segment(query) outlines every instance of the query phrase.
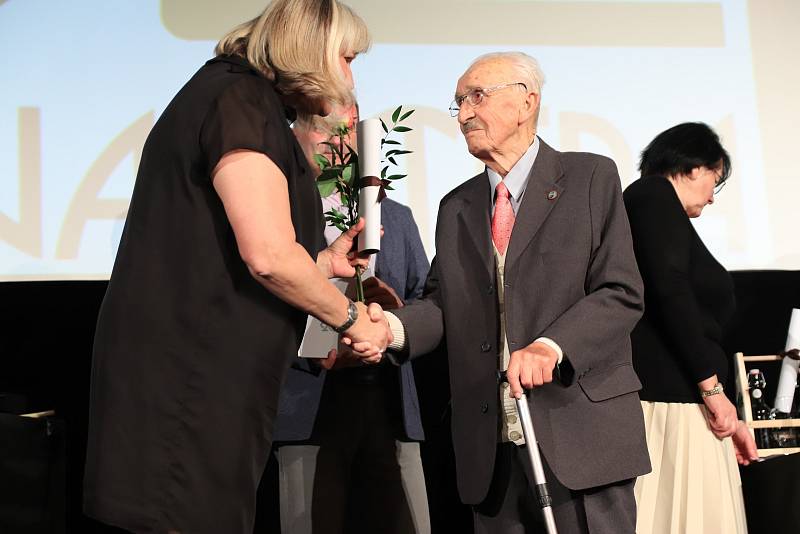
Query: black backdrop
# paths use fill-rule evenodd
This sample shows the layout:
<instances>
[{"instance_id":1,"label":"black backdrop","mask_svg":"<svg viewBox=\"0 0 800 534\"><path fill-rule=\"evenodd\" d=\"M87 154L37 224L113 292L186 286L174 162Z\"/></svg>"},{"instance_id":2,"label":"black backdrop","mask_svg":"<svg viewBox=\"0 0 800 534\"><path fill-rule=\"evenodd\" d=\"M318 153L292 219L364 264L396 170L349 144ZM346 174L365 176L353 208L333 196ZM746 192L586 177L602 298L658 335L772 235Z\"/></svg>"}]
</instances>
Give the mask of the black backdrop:
<instances>
[{"instance_id":1,"label":"black backdrop","mask_svg":"<svg viewBox=\"0 0 800 534\"><path fill-rule=\"evenodd\" d=\"M30 532L64 532L87 534L107 531L81 513L81 489L86 440L88 397L92 342L96 319L106 286L104 281L65 281L61 282L0 282L0 412L32 412L54 409L57 414L55 427L41 427L46 437L48 432L57 438L49 451L51 468L47 474L46 489L34 494L43 500L42 513L31 521ZM772 354L783 349L792 307L800 308L800 271L739 271L733 273L736 286L738 309L725 345L730 354L739 351L749 354ZM742 471L751 533L780 531L772 526L772 520L786 528L788 519L800 528L800 509L796 505L800 496L800 471L794 454L773 469L768 461ZM764 488L770 485L781 486L782 498L795 503L785 512L794 515L780 519L772 509L777 502L775 496ZM22 435L0 425L0 454L14 446ZM0 511L10 494L23 495L22 491L0 481ZM766 398L773 399L778 370L767 367L765 372L769 381Z\"/></svg>"}]
</instances>

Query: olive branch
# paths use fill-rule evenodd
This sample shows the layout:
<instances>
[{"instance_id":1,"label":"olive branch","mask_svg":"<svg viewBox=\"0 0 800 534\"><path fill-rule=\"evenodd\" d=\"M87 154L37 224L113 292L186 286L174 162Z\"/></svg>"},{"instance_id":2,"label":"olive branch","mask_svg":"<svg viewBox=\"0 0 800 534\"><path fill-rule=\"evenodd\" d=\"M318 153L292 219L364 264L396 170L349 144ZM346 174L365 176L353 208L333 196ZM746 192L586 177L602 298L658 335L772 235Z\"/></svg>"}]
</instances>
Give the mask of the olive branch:
<instances>
[{"instance_id":1,"label":"olive branch","mask_svg":"<svg viewBox=\"0 0 800 534\"><path fill-rule=\"evenodd\" d=\"M345 141L352 129L346 122L342 122L333 130L333 139L322 143L330 149L330 160L323 154L315 154L314 158L321 171L316 181L320 196L324 198L338 192L341 199L343 211L334 208L324 213L324 217L328 226L332 226L344 232L358 222L359 182L358 156L355 149ZM405 178L408 174L389 174L390 169L398 167L397 158L414 152L402 148L401 142L393 138L395 134L403 134L414 130L402 123L414 113L414 109L403 112L403 107L399 106L392 112L390 127L382 118L380 120L384 133L380 144L382 153L381 162L381 179L391 182ZM356 268L356 279L357 300L363 301L363 290L361 284L361 268ZM390 183L383 186L387 190L394 190Z\"/></svg>"}]
</instances>

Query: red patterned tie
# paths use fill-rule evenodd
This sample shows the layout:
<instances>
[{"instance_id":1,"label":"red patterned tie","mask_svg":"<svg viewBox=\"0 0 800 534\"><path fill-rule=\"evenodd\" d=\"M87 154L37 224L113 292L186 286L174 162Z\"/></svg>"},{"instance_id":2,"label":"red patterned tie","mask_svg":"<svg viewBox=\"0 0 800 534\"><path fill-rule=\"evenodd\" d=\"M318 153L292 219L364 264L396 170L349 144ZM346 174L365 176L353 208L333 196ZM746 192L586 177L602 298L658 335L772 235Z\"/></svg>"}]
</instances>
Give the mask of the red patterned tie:
<instances>
[{"instance_id":1,"label":"red patterned tie","mask_svg":"<svg viewBox=\"0 0 800 534\"><path fill-rule=\"evenodd\" d=\"M495 207L491 225L492 237L494 243L501 255L505 254L511 235L515 219L513 208L511 204L509 192L502 180L496 187Z\"/></svg>"}]
</instances>

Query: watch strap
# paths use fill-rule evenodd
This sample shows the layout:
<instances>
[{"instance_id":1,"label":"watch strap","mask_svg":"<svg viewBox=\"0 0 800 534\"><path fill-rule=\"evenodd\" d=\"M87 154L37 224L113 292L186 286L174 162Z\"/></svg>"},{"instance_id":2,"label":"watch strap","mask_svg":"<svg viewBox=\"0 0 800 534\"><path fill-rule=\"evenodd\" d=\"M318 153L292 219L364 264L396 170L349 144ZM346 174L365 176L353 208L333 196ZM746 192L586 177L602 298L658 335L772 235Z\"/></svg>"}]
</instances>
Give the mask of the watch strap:
<instances>
[{"instance_id":1,"label":"watch strap","mask_svg":"<svg viewBox=\"0 0 800 534\"><path fill-rule=\"evenodd\" d=\"M358 317L358 310L354 302L350 299L348 299L348 307L347 311L348 315L346 321L337 327L333 327L334 331L340 334L344 333L348 329L355 323Z\"/></svg>"}]
</instances>

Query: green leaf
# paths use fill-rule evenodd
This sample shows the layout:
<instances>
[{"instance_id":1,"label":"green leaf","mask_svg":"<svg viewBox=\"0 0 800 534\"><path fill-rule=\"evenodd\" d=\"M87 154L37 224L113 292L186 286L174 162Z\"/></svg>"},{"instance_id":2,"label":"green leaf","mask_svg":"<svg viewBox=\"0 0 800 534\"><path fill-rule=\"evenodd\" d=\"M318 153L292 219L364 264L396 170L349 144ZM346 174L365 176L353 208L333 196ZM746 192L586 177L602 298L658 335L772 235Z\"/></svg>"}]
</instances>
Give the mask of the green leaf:
<instances>
[{"instance_id":1,"label":"green leaf","mask_svg":"<svg viewBox=\"0 0 800 534\"><path fill-rule=\"evenodd\" d=\"M381 124L383 129L387 134L389 131L383 119L380 119Z\"/></svg>"},{"instance_id":2,"label":"green leaf","mask_svg":"<svg viewBox=\"0 0 800 534\"><path fill-rule=\"evenodd\" d=\"M394 190L394 189L391 185L387 185L383 187L385 188L383 189L388 190Z\"/></svg>"},{"instance_id":3,"label":"green leaf","mask_svg":"<svg viewBox=\"0 0 800 534\"><path fill-rule=\"evenodd\" d=\"M399 118L399 122L401 122L407 118L412 114L413 114L415 110L413 109L404 114Z\"/></svg>"},{"instance_id":4,"label":"green leaf","mask_svg":"<svg viewBox=\"0 0 800 534\"><path fill-rule=\"evenodd\" d=\"M349 183L351 182L352 174L353 169L352 166L347 166L343 171L342 175L342 179Z\"/></svg>"},{"instance_id":5,"label":"green leaf","mask_svg":"<svg viewBox=\"0 0 800 534\"><path fill-rule=\"evenodd\" d=\"M385 140L385 144L398 145L402 144L399 141L393 140Z\"/></svg>"},{"instance_id":6,"label":"green leaf","mask_svg":"<svg viewBox=\"0 0 800 534\"><path fill-rule=\"evenodd\" d=\"M337 187L337 180L325 180L323 181L317 181L317 186L319 193L322 198L328 197L336 191Z\"/></svg>"},{"instance_id":7,"label":"green leaf","mask_svg":"<svg viewBox=\"0 0 800 534\"><path fill-rule=\"evenodd\" d=\"M381 171L381 178L384 179L388 170L389 166L388 165L384 167L383 168Z\"/></svg>"},{"instance_id":8,"label":"green leaf","mask_svg":"<svg viewBox=\"0 0 800 534\"><path fill-rule=\"evenodd\" d=\"M386 179L391 181L396 180L398 180L407 177L407 174L398 174L394 175L387 176Z\"/></svg>"},{"instance_id":9,"label":"green leaf","mask_svg":"<svg viewBox=\"0 0 800 534\"><path fill-rule=\"evenodd\" d=\"M321 154L314 154L314 160L321 170L323 170L326 168L331 166L331 164L325 156Z\"/></svg>"},{"instance_id":10,"label":"green leaf","mask_svg":"<svg viewBox=\"0 0 800 534\"><path fill-rule=\"evenodd\" d=\"M344 158L341 149L341 147L334 143L327 141L319 143L320 144L325 145L331 148L332 152L338 157L341 162Z\"/></svg>"},{"instance_id":11,"label":"green leaf","mask_svg":"<svg viewBox=\"0 0 800 534\"><path fill-rule=\"evenodd\" d=\"M408 154L413 153L412 151L396 149L392 149L394 150L389 150L385 155L386 157L400 155Z\"/></svg>"},{"instance_id":12,"label":"green leaf","mask_svg":"<svg viewBox=\"0 0 800 534\"><path fill-rule=\"evenodd\" d=\"M412 131L412 128L405 126L398 125L393 128L394 131L399 132L405 132Z\"/></svg>"},{"instance_id":13,"label":"green leaf","mask_svg":"<svg viewBox=\"0 0 800 534\"><path fill-rule=\"evenodd\" d=\"M345 225L340 223L334 224L334 226L342 232L346 232L348 229L349 228Z\"/></svg>"},{"instance_id":14,"label":"green leaf","mask_svg":"<svg viewBox=\"0 0 800 534\"><path fill-rule=\"evenodd\" d=\"M395 109L392 115L392 121L393 123L397 123L399 117L403 106L399 106L399 107Z\"/></svg>"},{"instance_id":15,"label":"green leaf","mask_svg":"<svg viewBox=\"0 0 800 534\"><path fill-rule=\"evenodd\" d=\"M397 164L393 157L391 157L391 156L387 158L389 162L390 162L394 165L398 165Z\"/></svg>"},{"instance_id":16,"label":"green leaf","mask_svg":"<svg viewBox=\"0 0 800 534\"><path fill-rule=\"evenodd\" d=\"M334 224L343 224L347 222L344 218L328 216L324 219L328 222Z\"/></svg>"},{"instance_id":17,"label":"green leaf","mask_svg":"<svg viewBox=\"0 0 800 534\"><path fill-rule=\"evenodd\" d=\"M340 174L340 170L335 167L327 167L329 168L323 169L321 173L317 179L319 181L337 180Z\"/></svg>"}]
</instances>

